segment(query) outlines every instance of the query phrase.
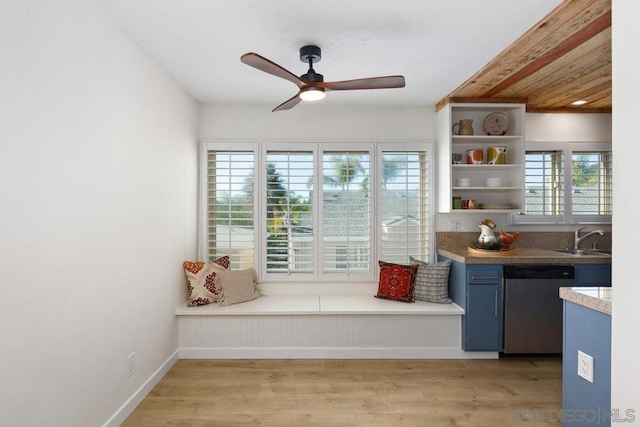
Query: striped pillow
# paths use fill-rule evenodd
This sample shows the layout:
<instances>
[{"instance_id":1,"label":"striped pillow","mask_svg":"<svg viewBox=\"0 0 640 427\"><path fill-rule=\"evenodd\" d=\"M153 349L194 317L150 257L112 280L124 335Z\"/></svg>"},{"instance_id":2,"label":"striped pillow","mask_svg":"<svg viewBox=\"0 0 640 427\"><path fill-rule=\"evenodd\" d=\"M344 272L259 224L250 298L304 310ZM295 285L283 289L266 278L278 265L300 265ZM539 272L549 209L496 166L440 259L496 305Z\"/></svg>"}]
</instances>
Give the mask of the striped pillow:
<instances>
[{"instance_id":1,"label":"striped pillow","mask_svg":"<svg viewBox=\"0 0 640 427\"><path fill-rule=\"evenodd\" d=\"M451 264L451 260L438 263L429 263L410 257L410 263L418 265L418 270L416 276L414 288L414 299L436 303L448 304L452 302L448 294L448 284Z\"/></svg>"},{"instance_id":2,"label":"striped pillow","mask_svg":"<svg viewBox=\"0 0 640 427\"><path fill-rule=\"evenodd\" d=\"M223 271L217 274L214 280L215 284L220 290L220 297L218 301L220 305L225 306L252 300L261 297L257 284L257 275L255 269L251 268L243 270L229 270Z\"/></svg>"}]
</instances>

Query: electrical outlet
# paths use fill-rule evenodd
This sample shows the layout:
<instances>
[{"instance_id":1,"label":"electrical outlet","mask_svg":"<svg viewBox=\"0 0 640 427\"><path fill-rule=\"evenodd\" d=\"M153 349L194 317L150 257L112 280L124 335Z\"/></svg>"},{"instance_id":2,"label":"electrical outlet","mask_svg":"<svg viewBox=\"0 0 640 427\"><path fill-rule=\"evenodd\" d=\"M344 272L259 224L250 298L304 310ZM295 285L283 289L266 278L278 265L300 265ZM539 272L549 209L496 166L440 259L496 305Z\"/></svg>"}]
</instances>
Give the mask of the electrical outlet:
<instances>
[{"instance_id":1,"label":"electrical outlet","mask_svg":"<svg viewBox=\"0 0 640 427\"><path fill-rule=\"evenodd\" d=\"M450 231L460 231L461 227L461 221L459 220L455 220L451 219L453 220L449 220L449 227Z\"/></svg>"},{"instance_id":2,"label":"electrical outlet","mask_svg":"<svg viewBox=\"0 0 640 427\"><path fill-rule=\"evenodd\" d=\"M594 369L594 363L593 358L585 353L578 351L578 376L579 376L592 383L593 383Z\"/></svg>"},{"instance_id":3,"label":"electrical outlet","mask_svg":"<svg viewBox=\"0 0 640 427\"><path fill-rule=\"evenodd\" d=\"M132 376L135 372L135 353L133 353L128 356L127 361L127 377L128 377Z\"/></svg>"}]
</instances>

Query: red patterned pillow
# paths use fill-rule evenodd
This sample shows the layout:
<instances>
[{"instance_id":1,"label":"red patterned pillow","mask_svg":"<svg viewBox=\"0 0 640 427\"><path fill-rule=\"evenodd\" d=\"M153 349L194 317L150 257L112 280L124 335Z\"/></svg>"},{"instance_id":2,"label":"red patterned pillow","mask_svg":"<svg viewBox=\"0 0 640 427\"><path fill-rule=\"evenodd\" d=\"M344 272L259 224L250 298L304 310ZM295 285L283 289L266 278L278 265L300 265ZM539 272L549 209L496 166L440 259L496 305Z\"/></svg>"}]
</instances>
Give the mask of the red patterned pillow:
<instances>
[{"instance_id":1,"label":"red patterned pillow","mask_svg":"<svg viewBox=\"0 0 640 427\"><path fill-rule=\"evenodd\" d=\"M417 265L403 265L379 261L380 271L380 275L378 291L375 297L385 299L396 300L410 303L414 301L414 283L418 267Z\"/></svg>"},{"instance_id":2,"label":"red patterned pillow","mask_svg":"<svg viewBox=\"0 0 640 427\"><path fill-rule=\"evenodd\" d=\"M212 261L206 262L197 262L185 261L183 264L185 275L188 281L188 292L189 300L186 305L191 307L209 304L218 301L220 297L220 290L216 285L214 280L217 273L228 269L230 260L228 255Z\"/></svg>"}]
</instances>

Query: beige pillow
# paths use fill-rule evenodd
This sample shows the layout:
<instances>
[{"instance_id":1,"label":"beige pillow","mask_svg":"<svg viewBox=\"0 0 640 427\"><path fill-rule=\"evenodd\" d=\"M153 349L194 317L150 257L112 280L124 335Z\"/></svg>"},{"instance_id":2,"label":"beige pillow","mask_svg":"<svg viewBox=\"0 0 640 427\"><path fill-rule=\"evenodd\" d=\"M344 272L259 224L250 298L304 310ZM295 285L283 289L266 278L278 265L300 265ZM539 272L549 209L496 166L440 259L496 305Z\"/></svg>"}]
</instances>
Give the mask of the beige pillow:
<instances>
[{"instance_id":1,"label":"beige pillow","mask_svg":"<svg viewBox=\"0 0 640 427\"><path fill-rule=\"evenodd\" d=\"M257 275L255 269L250 268L243 270L227 270L219 272L214 279L216 286L220 289L220 293L218 301L220 305L225 306L244 302L261 297L257 284Z\"/></svg>"}]
</instances>

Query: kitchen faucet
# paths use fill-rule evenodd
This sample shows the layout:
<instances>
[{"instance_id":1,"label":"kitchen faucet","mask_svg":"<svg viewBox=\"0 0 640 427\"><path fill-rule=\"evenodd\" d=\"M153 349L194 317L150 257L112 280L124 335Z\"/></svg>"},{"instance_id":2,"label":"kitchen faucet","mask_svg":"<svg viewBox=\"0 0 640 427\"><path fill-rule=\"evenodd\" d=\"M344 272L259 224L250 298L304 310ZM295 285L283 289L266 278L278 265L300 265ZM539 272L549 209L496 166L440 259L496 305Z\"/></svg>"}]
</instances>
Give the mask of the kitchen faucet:
<instances>
[{"instance_id":1,"label":"kitchen faucet","mask_svg":"<svg viewBox=\"0 0 640 427\"><path fill-rule=\"evenodd\" d=\"M589 232L586 234L582 236L580 236L580 231L588 227L586 226L582 227L575 231L574 238L574 249L579 249L579 246L582 241L586 238L590 236L595 234L599 234L600 236L604 236L605 232L602 230L596 230Z\"/></svg>"}]
</instances>

